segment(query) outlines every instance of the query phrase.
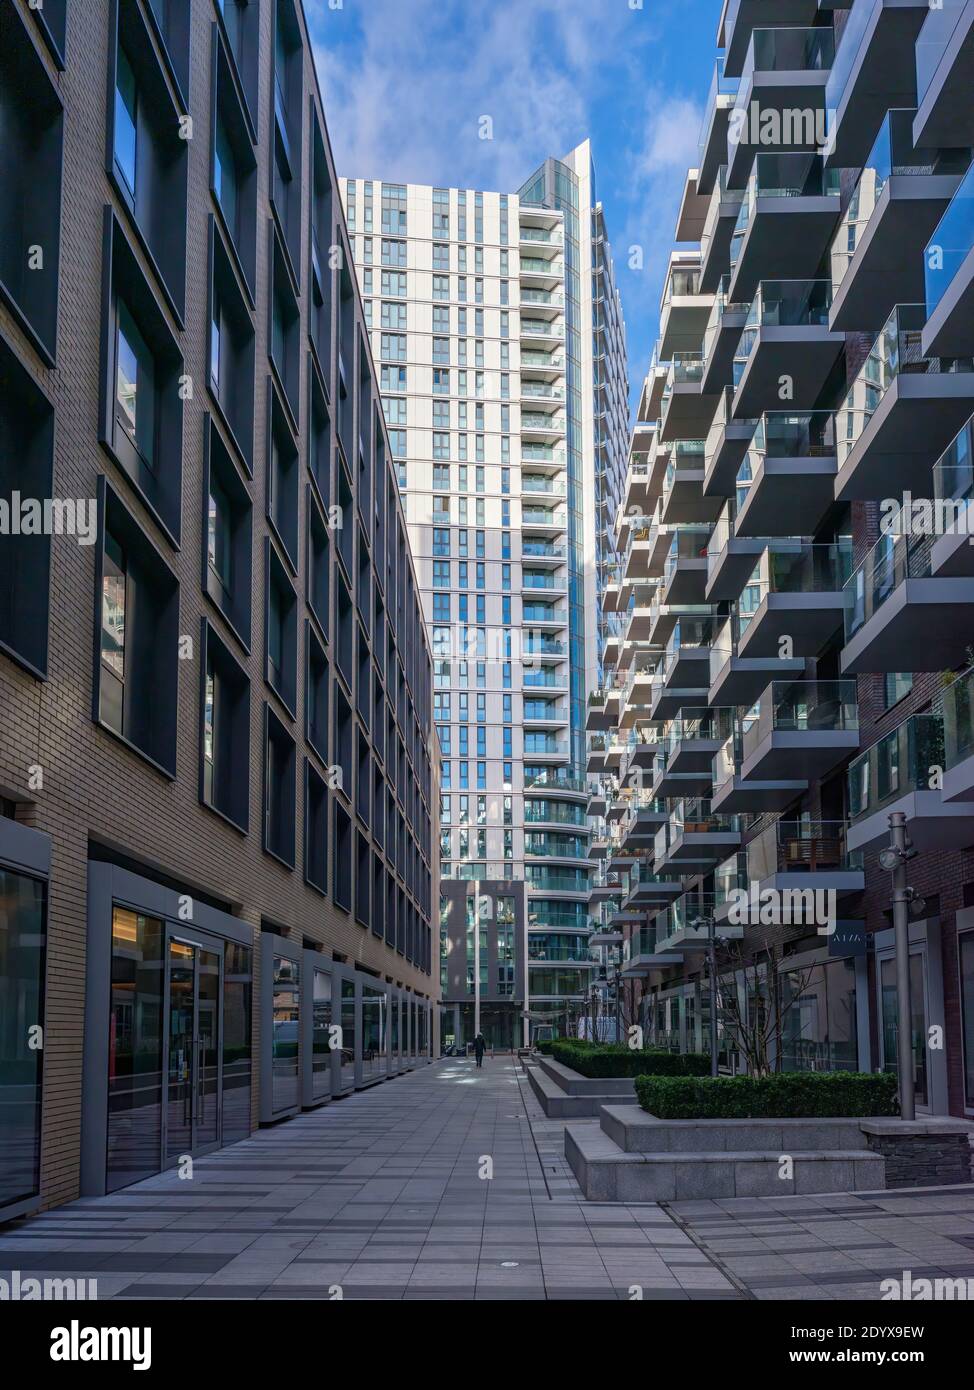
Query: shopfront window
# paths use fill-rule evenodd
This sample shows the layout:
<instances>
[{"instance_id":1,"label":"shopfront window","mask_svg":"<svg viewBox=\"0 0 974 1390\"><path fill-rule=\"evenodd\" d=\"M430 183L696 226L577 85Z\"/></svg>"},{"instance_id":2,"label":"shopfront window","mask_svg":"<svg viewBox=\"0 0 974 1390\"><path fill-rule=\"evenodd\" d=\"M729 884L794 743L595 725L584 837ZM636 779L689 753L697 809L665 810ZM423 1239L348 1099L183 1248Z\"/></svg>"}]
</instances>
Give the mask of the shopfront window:
<instances>
[{"instance_id":1,"label":"shopfront window","mask_svg":"<svg viewBox=\"0 0 974 1390\"><path fill-rule=\"evenodd\" d=\"M46 942L45 884L21 874L0 870L0 1124L3 1130L0 1145L0 1207L34 1196L39 1190L39 1167L42 1077L42 1039Z\"/></svg>"},{"instance_id":2,"label":"shopfront window","mask_svg":"<svg viewBox=\"0 0 974 1390\"><path fill-rule=\"evenodd\" d=\"M855 969L854 959L843 959L818 964L806 969L788 972L783 981L782 1068L786 1071L815 1071L858 1070Z\"/></svg>"},{"instance_id":3,"label":"shopfront window","mask_svg":"<svg viewBox=\"0 0 974 1390\"><path fill-rule=\"evenodd\" d=\"M354 1085L355 1073L355 1056L356 1040L355 1017L355 981L342 980L341 989L341 1027L342 1031L341 1080L343 1088Z\"/></svg>"},{"instance_id":4,"label":"shopfront window","mask_svg":"<svg viewBox=\"0 0 974 1390\"><path fill-rule=\"evenodd\" d=\"M314 985L312 1032L312 1093L316 1097L329 1094L331 1087L331 1075L332 979L331 974L325 970L314 969Z\"/></svg>"},{"instance_id":5,"label":"shopfront window","mask_svg":"<svg viewBox=\"0 0 974 1390\"><path fill-rule=\"evenodd\" d=\"M962 1024L964 1044L964 1089L966 1107L974 1108L974 932L967 932L959 937L959 951L961 986Z\"/></svg>"},{"instance_id":6,"label":"shopfront window","mask_svg":"<svg viewBox=\"0 0 974 1390\"><path fill-rule=\"evenodd\" d=\"M226 942L224 959L223 1022L223 1097L222 1142L226 1144L248 1136L251 1131L252 1043L252 948L233 942Z\"/></svg>"},{"instance_id":7,"label":"shopfront window","mask_svg":"<svg viewBox=\"0 0 974 1390\"><path fill-rule=\"evenodd\" d=\"M298 1042L300 987L299 963L288 958L275 955L274 960L272 1056L273 1093L272 1104L275 1112L296 1106L299 1102L298 1057Z\"/></svg>"},{"instance_id":8,"label":"shopfront window","mask_svg":"<svg viewBox=\"0 0 974 1390\"><path fill-rule=\"evenodd\" d=\"M111 990L109 1029L109 1078L107 1172L106 1190L112 1191L158 1172L161 1165L162 1030L163 1026L162 1008L165 930L163 921L118 907L113 910Z\"/></svg>"},{"instance_id":9,"label":"shopfront window","mask_svg":"<svg viewBox=\"0 0 974 1390\"><path fill-rule=\"evenodd\" d=\"M385 1071L386 1057L386 996L384 992L371 986L365 985L362 991L362 1025L363 1037L362 1042L363 1076L367 1077L381 1074Z\"/></svg>"}]
</instances>

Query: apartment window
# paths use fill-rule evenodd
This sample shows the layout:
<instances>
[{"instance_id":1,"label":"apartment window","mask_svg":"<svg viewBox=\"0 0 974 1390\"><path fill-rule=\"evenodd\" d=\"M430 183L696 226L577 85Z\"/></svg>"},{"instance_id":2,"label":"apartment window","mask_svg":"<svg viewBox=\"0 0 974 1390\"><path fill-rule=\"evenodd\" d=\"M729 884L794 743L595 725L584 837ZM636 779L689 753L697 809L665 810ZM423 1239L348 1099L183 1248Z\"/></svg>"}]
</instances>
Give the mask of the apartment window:
<instances>
[{"instance_id":1,"label":"apartment window","mask_svg":"<svg viewBox=\"0 0 974 1390\"><path fill-rule=\"evenodd\" d=\"M300 328L299 307L285 263L282 243L272 222L270 228L270 257L272 269L270 303L271 320L270 359L294 419L298 419Z\"/></svg>"},{"instance_id":2,"label":"apartment window","mask_svg":"<svg viewBox=\"0 0 974 1390\"><path fill-rule=\"evenodd\" d=\"M433 567L433 587L447 589L450 587L450 566L449 561L438 560L434 560Z\"/></svg>"},{"instance_id":3,"label":"apartment window","mask_svg":"<svg viewBox=\"0 0 974 1390\"><path fill-rule=\"evenodd\" d=\"M294 570L298 569L298 510L299 472L298 451L275 388L269 379L267 397L267 451L268 471L267 494L267 514Z\"/></svg>"},{"instance_id":4,"label":"apartment window","mask_svg":"<svg viewBox=\"0 0 974 1390\"><path fill-rule=\"evenodd\" d=\"M216 93L212 156L212 191L235 256L253 301L256 283L257 187L257 164L245 111L241 104L231 71L231 63L222 44L217 43L215 53Z\"/></svg>"},{"instance_id":5,"label":"apartment window","mask_svg":"<svg viewBox=\"0 0 974 1390\"><path fill-rule=\"evenodd\" d=\"M247 305L241 294L222 235L218 230L215 219L210 217L209 387L220 414L249 472L253 469L255 338L253 322Z\"/></svg>"},{"instance_id":6,"label":"apartment window","mask_svg":"<svg viewBox=\"0 0 974 1390\"><path fill-rule=\"evenodd\" d=\"M265 680L278 695L293 718L296 712L297 664L297 605L295 592L284 566L269 538L265 538Z\"/></svg>"},{"instance_id":7,"label":"apartment window","mask_svg":"<svg viewBox=\"0 0 974 1390\"><path fill-rule=\"evenodd\" d=\"M433 189L433 198L432 234L434 239L444 240L449 238L449 190Z\"/></svg>"},{"instance_id":8,"label":"apartment window","mask_svg":"<svg viewBox=\"0 0 974 1390\"><path fill-rule=\"evenodd\" d=\"M460 303L465 303L467 299L467 277L459 274L457 282L457 298Z\"/></svg>"},{"instance_id":9,"label":"apartment window","mask_svg":"<svg viewBox=\"0 0 974 1390\"><path fill-rule=\"evenodd\" d=\"M245 646L249 646L251 624L252 502L228 449L212 418L207 416L204 464L204 559L203 590L221 612Z\"/></svg>"},{"instance_id":10,"label":"apartment window","mask_svg":"<svg viewBox=\"0 0 974 1390\"><path fill-rule=\"evenodd\" d=\"M390 333L381 333L380 350L381 359L385 362L405 362L407 355L407 339L405 335Z\"/></svg>"},{"instance_id":11,"label":"apartment window","mask_svg":"<svg viewBox=\"0 0 974 1390\"><path fill-rule=\"evenodd\" d=\"M399 398L394 397L390 398L384 398L382 403L384 417L388 426L404 426L407 422L407 402L405 397Z\"/></svg>"},{"instance_id":12,"label":"apartment window","mask_svg":"<svg viewBox=\"0 0 974 1390\"><path fill-rule=\"evenodd\" d=\"M263 827L263 849L290 869L295 862L295 796L296 750L295 742L269 705L264 704Z\"/></svg>"},{"instance_id":13,"label":"apartment window","mask_svg":"<svg viewBox=\"0 0 974 1390\"><path fill-rule=\"evenodd\" d=\"M0 337L0 498L10 499L16 490L26 497L45 498L53 495L54 414L51 404ZM0 541L0 649L38 676L47 674L51 538L48 534L5 534ZM0 11L0 28L5 23Z\"/></svg>"},{"instance_id":14,"label":"apartment window","mask_svg":"<svg viewBox=\"0 0 974 1390\"><path fill-rule=\"evenodd\" d=\"M449 293L449 276L434 274L432 286L432 296L434 300L448 300L450 296Z\"/></svg>"},{"instance_id":15,"label":"apartment window","mask_svg":"<svg viewBox=\"0 0 974 1390\"><path fill-rule=\"evenodd\" d=\"M433 362L449 364L450 359L449 350L449 339L446 337L433 337Z\"/></svg>"},{"instance_id":16,"label":"apartment window","mask_svg":"<svg viewBox=\"0 0 974 1390\"><path fill-rule=\"evenodd\" d=\"M109 116L112 139L109 175L139 235L151 253L164 292L179 318L183 317L185 303L187 175L187 141L180 137L179 123L174 119L170 100L164 89L153 43L139 7L119 4L114 69Z\"/></svg>"},{"instance_id":17,"label":"apartment window","mask_svg":"<svg viewBox=\"0 0 974 1390\"><path fill-rule=\"evenodd\" d=\"M450 459L450 437L449 433L433 432L433 459Z\"/></svg>"},{"instance_id":18,"label":"apartment window","mask_svg":"<svg viewBox=\"0 0 974 1390\"><path fill-rule=\"evenodd\" d=\"M256 126L255 119L257 111L259 74L258 70L259 6L252 0L217 0L217 5L231 57L239 79L245 102L245 113L252 137L256 140Z\"/></svg>"},{"instance_id":19,"label":"apartment window","mask_svg":"<svg viewBox=\"0 0 974 1390\"><path fill-rule=\"evenodd\" d=\"M301 34L293 0L275 0L274 73L274 141L271 190L271 206L281 231L292 268L298 267L301 245L301 184L302 154L301 148L304 108Z\"/></svg>"},{"instance_id":20,"label":"apartment window","mask_svg":"<svg viewBox=\"0 0 974 1390\"><path fill-rule=\"evenodd\" d=\"M407 389L407 372L405 367L399 367L383 364L380 370L380 392L385 393L404 393Z\"/></svg>"},{"instance_id":21,"label":"apartment window","mask_svg":"<svg viewBox=\"0 0 974 1390\"><path fill-rule=\"evenodd\" d=\"M432 387L434 395L448 395L450 390L450 375L448 370L440 368L434 368L432 376Z\"/></svg>"},{"instance_id":22,"label":"apartment window","mask_svg":"<svg viewBox=\"0 0 974 1390\"><path fill-rule=\"evenodd\" d=\"M307 603L323 633L327 636L329 631L330 565L330 546L327 524L312 490L309 486L306 499L308 539L307 578Z\"/></svg>"},{"instance_id":23,"label":"apartment window","mask_svg":"<svg viewBox=\"0 0 974 1390\"><path fill-rule=\"evenodd\" d=\"M304 804L305 826L304 857L304 878L308 884L323 894L327 893L328 810L327 784L307 757L305 763L305 785ZM316 986L319 978L327 978L325 971L315 971ZM315 1011L317 1021L318 1007L316 1002Z\"/></svg>"},{"instance_id":24,"label":"apartment window","mask_svg":"<svg viewBox=\"0 0 974 1390\"><path fill-rule=\"evenodd\" d=\"M317 116L312 115L311 232L311 283L310 330L313 344L323 376L327 379L330 375L332 356L332 312L335 276L329 257L334 238L333 190L323 136Z\"/></svg>"},{"instance_id":25,"label":"apartment window","mask_svg":"<svg viewBox=\"0 0 974 1390\"><path fill-rule=\"evenodd\" d=\"M179 625L178 582L149 540L102 477L99 484L102 525L98 562L97 623L99 635L99 657L95 678L95 706L99 723L142 753L169 776L175 776L176 736L176 697Z\"/></svg>"},{"instance_id":26,"label":"apartment window","mask_svg":"<svg viewBox=\"0 0 974 1390\"><path fill-rule=\"evenodd\" d=\"M381 296L405 298L407 294L407 287L406 274L400 271L382 270L381 275ZM401 326L405 326L405 305L392 306L390 307L402 310L403 321Z\"/></svg>"},{"instance_id":27,"label":"apartment window","mask_svg":"<svg viewBox=\"0 0 974 1390\"><path fill-rule=\"evenodd\" d=\"M433 622L450 623L451 612L450 595L447 593L434 593L433 598Z\"/></svg>"},{"instance_id":28,"label":"apartment window","mask_svg":"<svg viewBox=\"0 0 974 1390\"><path fill-rule=\"evenodd\" d=\"M201 698L201 729L200 800L246 833L249 827L250 711L250 683L245 671L208 622L204 619L201 664L203 683Z\"/></svg>"},{"instance_id":29,"label":"apartment window","mask_svg":"<svg viewBox=\"0 0 974 1390\"><path fill-rule=\"evenodd\" d=\"M449 271L449 246L441 244L434 244L432 248L432 267L434 271Z\"/></svg>"},{"instance_id":30,"label":"apartment window","mask_svg":"<svg viewBox=\"0 0 974 1390\"><path fill-rule=\"evenodd\" d=\"M885 673L883 681L884 709L890 709L909 694L913 686L913 673Z\"/></svg>"},{"instance_id":31,"label":"apartment window","mask_svg":"<svg viewBox=\"0 0 974 1390\"><path fill-rule=\"evenodd\" d=\"M406 217L407 194L405 186L382 183L381 188L381 229L383 233L405 235L407 230Z\"/></svg>"},{"instance_id":32,"label":"apartment window","mask_svg":"<svg viewBox=\"0 0 974 1390\"><path fill-rule=\"evenodd\" d=\"M407 267L407 245L406 241L390 240L382 237L380 254L382 266L401 267Z\"/></svg>"}]
</instances>

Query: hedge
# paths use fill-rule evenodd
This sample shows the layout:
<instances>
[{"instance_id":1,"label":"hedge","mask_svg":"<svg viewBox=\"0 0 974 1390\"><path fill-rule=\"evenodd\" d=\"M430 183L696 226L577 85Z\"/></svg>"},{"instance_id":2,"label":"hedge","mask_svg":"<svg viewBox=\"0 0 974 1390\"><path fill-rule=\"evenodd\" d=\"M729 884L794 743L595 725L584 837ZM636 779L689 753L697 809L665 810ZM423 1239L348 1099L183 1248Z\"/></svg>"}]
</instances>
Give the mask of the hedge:
<instances>
[{"instance_id":1,"label":"hedge","mask_svg":"<svg viewBox=\"0 0 974 1390\"><path fill-rule=\"evenodd\" d=\"M898 1113L897 1077L891 1073L813 1072L785 1072L758 1078L745 1076L689 1078L641 1076L635 1082L636 1095L642 1108L659 1119L736 1118L788 1118L894 1116Z\"/></svg>"},{"instance_id":2,"label":"hedge","mask_svg":"<svg viewBox=\"0 0 974 1390\"><path fill-rule=\"evenodd\" d=\"M661 1049L634 1050L619 1044L598 1045L579 1040L560 1040L553 1040L550 1054L554 1060L586 1077L595 1078L618 1078L648 1076L686 1077L704 1075L710 1070L710 1058L701 1054L688 1054L674 1053Z\"/></svg>"}]
</instances>

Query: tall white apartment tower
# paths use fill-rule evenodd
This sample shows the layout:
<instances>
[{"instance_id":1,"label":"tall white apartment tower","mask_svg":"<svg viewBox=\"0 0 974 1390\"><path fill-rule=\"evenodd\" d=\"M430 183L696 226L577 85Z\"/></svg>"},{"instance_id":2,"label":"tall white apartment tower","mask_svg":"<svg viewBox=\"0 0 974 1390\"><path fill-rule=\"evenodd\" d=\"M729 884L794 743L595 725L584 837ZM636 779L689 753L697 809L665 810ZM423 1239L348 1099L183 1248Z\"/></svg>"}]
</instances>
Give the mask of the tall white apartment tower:
<instances>
[{"instance_id":1,"label":"tall white apartment tower","mask_svg":"<svg viewBox=\"0 0 974 1390\"><path fill-rule=\"evenodd\" d=\"M599 685L603 641L598 598L613 557L607 551L627 450L625 334L588 141L561 160L550 158L514 193L342 179L342 189L422 596L434 650L434 704L441 751L441 963L444 1041L468 1042L477 1026L498 1046L516 1045L550 1026L563 1029L583 1013L596 967L588 945L589 841L584 733L588 695Z\"/></svg>"}]
</instances>

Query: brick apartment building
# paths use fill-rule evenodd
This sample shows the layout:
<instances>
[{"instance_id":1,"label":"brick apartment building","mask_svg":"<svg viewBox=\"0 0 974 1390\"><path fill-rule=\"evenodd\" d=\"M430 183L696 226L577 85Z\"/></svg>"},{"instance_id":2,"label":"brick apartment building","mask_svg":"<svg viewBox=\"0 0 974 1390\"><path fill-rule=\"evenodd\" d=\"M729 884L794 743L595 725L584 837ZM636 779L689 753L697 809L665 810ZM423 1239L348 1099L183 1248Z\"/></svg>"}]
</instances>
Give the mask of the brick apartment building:
<instances>
[{"instance_id":1,"label":"brick apartment building","mask_svg":"<svg viewBox=\"0 0 974 1390\"><path fill-rule=\"evenodd\" d=\"M429 1060L438 987L431 932L438 790L432 747L431 658L301 2L289 0L1 0L0 18L0 519L0 1175L0 1218L119 1187L336 1095ZM85 535L36 531L29 504L55 499L92 523Z\"/></svg>"}]
</instances>

